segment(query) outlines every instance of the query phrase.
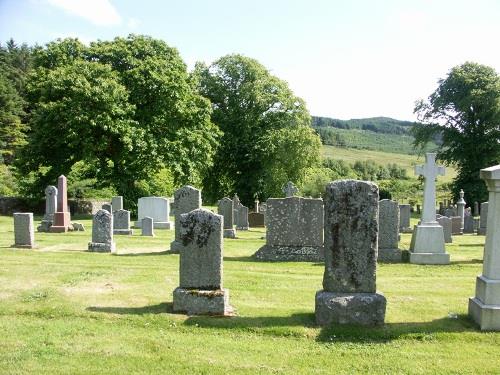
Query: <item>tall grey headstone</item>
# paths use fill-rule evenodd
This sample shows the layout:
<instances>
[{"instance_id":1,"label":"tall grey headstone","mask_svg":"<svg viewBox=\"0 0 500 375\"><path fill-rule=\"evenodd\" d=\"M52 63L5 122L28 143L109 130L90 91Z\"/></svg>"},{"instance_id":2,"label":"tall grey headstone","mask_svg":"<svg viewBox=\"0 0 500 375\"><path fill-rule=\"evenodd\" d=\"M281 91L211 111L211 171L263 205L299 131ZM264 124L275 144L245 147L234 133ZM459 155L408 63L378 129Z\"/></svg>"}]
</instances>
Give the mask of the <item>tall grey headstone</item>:
<instances>
[{"instance_id":1,"label":"tall grey headstone","mask_svg":"<svg viewBox=\"0 0 500 375\"><path fill-rule=\"evenodd\" d=\"M116 197L112 197L111 205L113 211L122 210L123 210L123 197L121 196L114 196Z\"/></svg>"},{"instance_id":2,"label":"tall grey headstone","mask_svg":"<svg viewBox=\"0 0 500 375\"><path fill-rule=\"evenodd\" d=\"M285 195L285 197L292 197L298 194L299 191L297 187L290 181L282 188L282 190Z\"/></svg>"},{"instance_id":3,"label":"tall grey headstone","mask_svg":"<svg viewBox=\"0 0 500 375\"><path fill-rule=\"evenodd\" d=\"M116 247L113 238L113 215L108 211L104 209L100 209L93 217L92 237L92 242L88 242L88 250L94 252L110 252L114 253L116 251Z\"/></svg>"},{"instance_id":4,"label":"tall grey headstone","mask_svg":"<svg viewBox=\"0 0 500 375\"><path fill-rule=\"evenodd\" d=\"M436 153L426 153L426 164L415 167L415 174L424 176L424 188L423 207L421 219L413 233L410 246L410 263L421 264L449 264L450 260L450 256L446 252L445 247L443 227L436 221L436 176L445 174L445 168L441 166L437 166L435 162Z\"/></svg>"},{"instance_id":5,"label":"tall grey headstone","mask_svg":"<svg viewBox=\"0 0 500 375\"><path fill-rule=\"evenodd\" d=\"M55 186L48 186L45 190L45 194L46 202L45 213L40 225L36 228L38 232L49 232L51 226L52 226L54 219L54 215L57 210L57 198L58 190Z\"/></svg>"},{"instance_id":6,"label":"tall grey headstone","mask_svg":"<svg viewBox=\"0 0 500 375\"><path fill-rule=\"evenodd\" d=\"M180 250L180 267L179 287L173 291L173 311L184 312L190 315L196 314L213 315L228 315L232 313L232 309L229 303L229 291L223 288L223 217L205 209L197 209L180 216L181 236L183 246Z\"/></svg>"},{"instance_id":7,"label":"tall grey headstone","mask_svg":"<svg viewBox=\"0 0 500 375\"><path fill-rule=\"evenodd\" d=\"M138 203L138 219L134 224L136 228L141 228L142 222L143 217L152 217L154 224L154 228L159 229L171 229L170 214L170 204L168 198L160 197L155 197L143 197L139 198Z\"/></svg>"},{"instance_id":8,"label":"tall grey headstone","mask_svg":"<svg viewBox=\"0 0 500 375\"><path fill-rule=\"evenodd\" d=\"M180 215L191 211L197 209L201 208L202 202L201 195L201 191L189 185L187 185L182 187L175 191L174 195L175 217L175 236L174 241L171 242L170 247L170 252L175 253L179 253L179 250L183 247L180 235Z\"/></svg>"},{"instance_id":9,"label":"tall grey headstone","mask_svg":"<svg viewBox=\"0 0 500 375\"><path fill-rule=\"evenodd\" d=\"M248 230L249 228L249 212L248 207L244 206L245 205L240 205L236 213L237 220L236 229L239 230Z\"/></svg>"},{"instance_id":10,"label":"tall grey headstone","mask_svg":"<svg viewBox=\"0 0 500 375\"><path fill-rule=\"evenodd\" d=\"M470 315L475 322L479 325L481 330L500 330L500 229L500 191L500 165L480 170L480 176L486 183L489 192L488 223L484 248L483 264L482 275L478 276L476 280L476 292L474 298L470 298L468 310ZM481 211L481 216L483 215L483 211Z\"/></svg>"},{"instance_id":11,"label":"tall grey headstone","mask_svg":"<svg viewBox=\"0 0 500 375\"><path fill-rule=\"evenodd\" d=\"M234 213L233 202L230 198L224 197L219 201L218 208L218 214L223 216L224 220L223 225L224 225L223 238L236 238L236 231L233 226L234 224L234 219L233 217Z\"/></svg>"},{"instance_id":12,"label":"tall grey headstone","mask_svg":"<svg viewBox=\"0 0 500 375\"><path fill-rule=\"evenodd\" d=\"M11 247L22 248L35 248L34 228L33 217L33 213L13 213L14 225L14 245Z\"/></svg>"},{"instance_id":13,"label":"tall grey headstone","mask_svg":"<svg viewBox=\"0 0 500 375\"><path fill-rule=\"evenodd\" d=\"M441 217L437 218L437 222L441 225L443 229L444 241L446 243L452 243L452 219L446 216L439 216Z\"/></svg>"},{"instance_id":14,"label":"tall grey headstone","mask_svg":"<svg viewBox=\"0 0 500 375\"><path fill-rule=\"evenodd\" d=\"M334 324L352 324L371 325L382 324L385 318L386 300L384 296L376 291L377 238L378 230L378 201L379 195L377 185L370 182L351 180L340 180L326 185L324 202L325 208L325 268L323 280L323 290L316 292L315 305L316 324L323 326Z\"/></svg>"},{"instance_id":15,"label":"tall grey headstone","mask_svg":"<svg viewBox=\"0 0 500 375\"><path fill-rule=\"evenodd\" d=\"M141 234L143 236L150 236L154 237L155 236L154 231L154 223L153 218L149 217L144 217L143 219L142 217Z\"/></svg>"},{"instance_id":16,"label":"tall grey headstone","mask_svg":"<svg viewBox=\"0 0 500 375\"><path fill-rule=\"evenodd\" d=\"M399 215L400 219L399 227L399 231L403 233L407 233L412 231L410 225L411 210L411 206L408 204L400 204L399 207L399 211L400 211Z\"/></svg>"},{"instance_id":17,"label":"tall grey headstone","mask_svg":"<svg viewBox=\"0 0 500 375\"><path fill-rule=\"evenodd\" d=\"M451 225L452 235L456 236L457 235L462 235L463 233L463 229L462 218L459 216L452 216L454 217L450 217L451 221Z\"/></svg>"},{"instance_id":18,"label":"tall grey headstone","mask_svg":"<svg viewBox=\"0 0 500 375\"><path fill-rule=\"evenodd\" d=\"M388 262L402 262L402 252L398 249L399 229L399 210L398 203L389 199L379 200L379 222L378 245L378 260Z\"/></svg>"},{"instance_id":19,"label":"tall grey headstone","mask_svg":"<svg viewBox=\"0 0 500 375\"><path fill-rule=\"evenodd\" d=\"M466 215L464 219L464 228L463 232L469 234L474 233L474 217L471 215Z\"/></svg>"},{"instance_id":20,"label":"tall grey headstone","mask_svg":"<svg viewBox=\"0 0 500 375\"><path fill-rule=\"evenodd\" d=\"M113 215L113 233L117 235L132 235L133 231L130 227L130 211L121 209L117 209L119 210L114 210Z\"/></svg>"},{"instance_id":21,"label":"tall grey headstone","mask_svg":"<svg viewBox=\"0 0 500 375\"><path fill-rule=\"evenodd\" d=\"M319 199L296 197L290 197L286 198L269 198L267 201L267 207L265 215L266 233L266 244L259 249L253 256L259 260L274 261L308 261L319 262L324 260L323 237L324 218L323 200Z\"/></svg>"},{"instance_id":22,"label":"tall grey headstone","mask_svg":"<svg viewBox=\"0 0 500 375\"><path fill-rule=\"evenodd\" d=\"M477 234L480 235L485 235L486 233L487 228L488 210L488 202L482 202L480 206L480 222Z\"/></svg>"}]
</instances>

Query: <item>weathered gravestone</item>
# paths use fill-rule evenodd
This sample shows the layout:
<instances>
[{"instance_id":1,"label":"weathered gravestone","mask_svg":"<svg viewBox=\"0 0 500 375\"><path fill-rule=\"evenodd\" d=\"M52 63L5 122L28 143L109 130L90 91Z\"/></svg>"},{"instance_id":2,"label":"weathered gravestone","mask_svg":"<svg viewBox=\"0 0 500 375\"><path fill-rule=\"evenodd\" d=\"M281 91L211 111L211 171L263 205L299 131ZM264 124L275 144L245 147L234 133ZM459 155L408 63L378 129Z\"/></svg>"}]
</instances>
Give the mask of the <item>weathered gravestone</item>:
<instances>
[{"instance_id":1,"label":"weathered gravestone","mask_svg":"<svg viewBox=\"0 0 500 375\"><path fill-rule=\"evenodd\" d=\"M480 222L477 234L480 235L485 235L486 233L487 228L488 210L488 202L482 202L480 206Z\"/></svg>"},{"instance_id":2,"label":"weathered gravestone","mask_svg":"<svg viewBox=\"0 0 500 375\"><path fill-rule=\"evenodd\" d=\"M67 196L67 181L65 176L61 175L58 179L57 211L54 214L54 221L50 228L50 232L55 233L59 233L68 231L70 226L70 212L68 211Z\"/></svg>"},{"instance_id":3,"label":"weathered gravestone","mask_svg":"<svg viewBox=\"0 0 500 375\"><path fill-rule=\"evenodd\" d=\"M112 213L113 209L112 210L112 205L110 203L106 203L101 206L101 209L105 210L111 213Z\"/></svg>"},{"instance_id":4,"label":"weathered gravestone","mask_svg":"<svg viewBox=\"0 0 500 375\"><path fill-rule=\"evenodd\" d=\"M112 197L111 205L113 211L122 210L123 210L123 197L121 196L114 196L116 197Z\"/></svg>"},{"instance_id":5,"label":"weathered gravestone","mask_svg":"<svg viewBox=\"0 0 500 375\"><path fill-rule=\"evenodd\" d=\"M49 232L51 226L52 226L54 219L54 215L57 210L57 199L58 191L55 186L48 186L45 190L46 204L45 213L40 225L36 228L38 232Z\"/></svg>"},{"instance_id":6,"label":"weathered gravestone","mask_svg":"<svg viewBox=\"0 0 500 375\"><path fill-rule=\"evenodd\" d=\"M260 260L273 261L311 261L316 262L324 260L323 237L324 218L323 211L323 200L319 199L296 197L290 197L286 198L271 198L267 200L266 221L266 244L255 253L254 257Z\"/></svg>"},{"instance_id":7,"label":"weathered gravestone","mask_svg":"<svg viewBox=\"0 0 500 375\"><path fill-rule=\"evenodd\" d=\"M92 237L92 242L88 242L88 250L94 252L115 252L115 244L113 241L113 216L108 210L101 209L95 214L93 218Z\"/></svg>"},{"instance_id":8,"label":"weathered gravestone","mask_svg":"<svg viewBox=\"0 0 500 375\"><path fill-rule=\"evenodd\" d=\"M144 217L142 220L141 231L141 235L144 236L150 236L154 237L154 223L153 218L149 217Z\"/></svg>"},{"instance_id":9,"label":"weathered gravestone","mask_svg":"<svg viewBox=\"0 0 500 375\"><path fill-rule=\"evenodd\" d=\"M248 217L249 227L253 228L258 227L264 227L264 213L252 212L248 214Z\"/></svg>"},{"instance_id":10,"label":"weathered gravestone","mask_svg":"<svg viewBox=\"0 0 500 375\"><path fill-rule=\"evenodd\" d=\"M142 222L143 217L152 217L154 224L154 228L159 229L171 229L171 224L169 216L170 214L170 206L168 198L160 197L141 197L138 201L138 219L135 223L135 227L141 228Z\"/></svg>"},{"instance_id":11,"label":"weathered gravestone","mask_svg":"<svg viewBox=\"0 0 500 375\"><path fill-rule=\"evenodd\" d=\"M450 217L451 223L451 227L452 235L462 235L463 233L463 227L462 218L459 216L452 216L454 217Z\"/></svg>"},{"instance_id":12,"label":"weathered gravestone","mask_svg":"<svg viewBox=\"0 0 500 375\"><path fill-rule=\"evenodd\" d=\"M236 229L239 230L248 230L249 228L249 212L248 207L245 206L240 204L236 213Z\"/></svg>"},{"instance_id":13,"label":"weathered gravestone","mask_svg":"<svg viewBox=\"0 0 500 375\"><path fill-rule=\"evenodd\" d=\"M236 238L236 231L233 227L234 221L233 214L234 216L233 201L229 198L225 197L219 201L218 208L218 214L224 216L223 226L224 224L223 237L226 238Z\"/></svg>"},{"instance_id":14,"label":"weathered gravestone","mask_svg":"<svg viewBox=\"0 0 500 375\"><path fill-rule=\"evenodd\" d=\"M399 229L399 210L398 203L388 199L379 201L379 219L378 242L378 260L388 262L402 262L402 252L398 249Z\"/></svg>"},{"instance_id":15,"label":"weathered gravestone","mask_svg":"<svg viewBox=\"0 0 500 375\"><path fill-rule=\"evenodd\" d=\"M400 216L399 231L403 233L411 233L410 221L411 211L410 207L411 208L409 204L400 204L399 207L400 214L398 215Z\"/></svg>"},{"instance_id":16,"label":"weathered gravestone","mask_svg":"<svg viewBox=\"0 0 500 375\"><path fill-rule=\"evenodd\" d=\"M468 216L467 213L464 218L464 228L463 232L469 234L474 233L474 218L469 212Z\"/></svg>"},{"instance_id":17,"label":"weathered gravestone","mask_svg":"<svg viewBox=\"0 0 500 375\"><path fill-rule=\"evenodd\" d=\"M500 191L500 164L496 166L480 170L480 176L486 183L489 193L488 223L484 248L483 264L482 275L477 277L476 282L476 290L475 297L469 300L469 314L475 322L479 325L481 330L500 330L500 229ZM481 211L481 216L483 215L483 211Z\"/></svg>"},{"instance_id":18,"label":"weathered gravestone","mask_svg":"<svg viewBox=\"0 0 500 375\"><path fill-rule=\"evenodd\" d=\"M419 223L413 233L410 246L410 262L417 264L449 264L449 254L446 253L445 247L443 227L436 221L436 205L435 201L436 187L436 176L445 174L445 167L435 165L436 153L426 153L426 164L415 167L415 174L424 176L424 185L423 208L420 224Z\"/></svg>"},{"instance_id":19,"label":"weathered gravestone","mask_svg":"<svg viewBox=\"0 0 500 375\"><path fill-rule=\"evenodd\" d=\"M121 209L117 209L119 210L114 210L113 215L113 233L119 235L132 235L133 231L130 227L130 211Z\"/></svg>"},{"instance_id":20,"label":"weathered gravestone","mask_svg":"<svg viewBox=\"0 0 500 375\"><path fill-rule=\"evenodd\" d=\"M170 247L170 252L175 253L179 253L179 249L183 247L180 235L180 215L191 211L197 209L201 208L202 202L201 195L201 191L189 185L187 185L182 187L175 191L174 195L175 217L175 239L171 242Z\"/></svg>"},{"instance_id":21,"label":"weathered gravestone","mask_svg":"<svg viewBox=\"0 0 500 375\"><path fill-rule=\"evenodd\" d=\"M446 216L441 216L436 219L436 220L441 227L443 228L444 242L447 243L452 243L452 219Z\"/></svg>"},{"instance_id":22,"label":"weathered gravestone","mask_svg":"<svg viewBox=\"0 0 500 375\"><path fill-rule=\"evenodd\" d=\"M285 195L285 197L292 197L298 194L299 191L297 187L290 181L282 188L282 190Z\"/></svg>"},{"instance_id":23,"label":"weathered gravestone","mask_svg":"<svg viewBox=\"0 0 500 375\"><path fill-rule=\"evenodd\" d=\"M325 209L325 268L323 280L323 290L316 292L315 305L316 323L321 326L333 324L352 324L371 325L382 324L385 318L386 300L384 296L376 291L377 238L378 224L378 186L370 182L350 180L341 180L327 184L324 197Z\"/></svg>"},{"instance_id":24,"label":"weathered gravestone","mask_svg":"<svg viewBox=\"0 0 500 375\"><path fill-rule=\"evenodd\" d=\"M35 248L34 228L33 217L33 213L13 213L14 225L14 245L11 247L24 248Z\"/></svg>"},{"instance_id":25,"label":"weathered gravestone","mask_svg":"<svg viewBox=\"0 0 500 375\"><path fill-rule=\"evenodd\" d=\"M223 288L223 217L204 209L197 209L180 216L181 238L183 245L180 250L180 267L179 287L173 291L173 310L177 312L185 312L190 315L231 315L233 310L229 303L229 290Z\"/></svg>"}]
</instances>

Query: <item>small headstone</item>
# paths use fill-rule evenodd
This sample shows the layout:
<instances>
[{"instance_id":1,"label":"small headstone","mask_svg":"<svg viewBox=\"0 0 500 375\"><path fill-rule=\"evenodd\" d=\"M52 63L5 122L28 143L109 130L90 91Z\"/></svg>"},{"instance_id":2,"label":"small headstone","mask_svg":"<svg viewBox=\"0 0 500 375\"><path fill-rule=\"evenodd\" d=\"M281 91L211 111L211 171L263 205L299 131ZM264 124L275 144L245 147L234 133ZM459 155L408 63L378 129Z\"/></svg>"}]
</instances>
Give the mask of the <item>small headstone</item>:
<instances>
[{"instance_id":1,"label":"small headstone","mask_svg":"<svg viewBox=\"0 0 500 375\"><path fill-rule=\"evenodd\" d=\"M123 210L123 197L121 196L114 196L116 197L112 197L111 205L113 211L122 210Z\"/></svg>"},{"instance_id":2,"label":"small headstone","mask_svg":"<svg viewBox=\"0 0 500 375\"><path fill-rule=\"evenodd\" d=\"M92 237L92 242L88 242L88 250L94 252L115 252L116 248L113 239L113 216L108 210L101 209L95 214L93 218Z\"/></svg>"},{"instance_id":3,"label":"small headstone","mask_svg":"<svg viewBox=\"0 0 500 375\"><path fill-rule=\"evenodd\" d=\"M183 246L181 241L180 234L180 215L191 211L197 209L201 208L202 202L201 195L201 191L189 185L187 185L182 187L175 191L174 195L175 209L175 236L174 241L171 242L170 247L170 253L178 253L180 249Z\"/></svg>"},{"instance_id":4,"label":"small headstone","mask_svg":"<svg viewBox=\"0 0 500 375\"><path fill-rule=\"evenodd\" d=\"M110 203L106 203L101 206L102 209L107 211L111 213L112 213L112 205Z\"/></svg>"},{"instance_id":5,"label":"small headstone","mask_svg":"<svg viewBox=\"0 0 500 375\"><path fill-rule=\"evenodd\" d=\"M179 287L173 291L173 310L177 312L185 312L190 315L229 315L233 312L229 302L229 291L223 288L223 217L204 209L197 209L188 213L182 214L180 218L182 247L180 251L180 262Z\"/></svg>"},{"instance_id":6,"label":"small headstone","mask_svg":"<svg viewBox=\"0 0 500 375\"><path fill-rule=\"evenodd\" d=\"M386 300L384 296L376 292L377 235L378 229L378 201L379 195L377 185L369 182L350 180L342 180L327 184L324 197L325 209L325 268L323 280L323 289L316 293L315 313L317 325L324 326L334 324L352 324L371 325L382 324L385 318Z\"/></svg>"},{"instance_id":7,"label":"small headstone","mask_svg":"<svg viewBox=\"0 0 500 375\"><path fill-rule=\"evenodd\" d=\"M236 229L239 230L248 230L249 228L249 218L248 207L241 205L240 206L237 211L237 220Z\"/></svg>"},{"instance_id":8,"label":"small headstone","mask_svg":"<svg viewBox=\"0 0 500 375\"><path fill-rule=\"evenodd\" d=\"M487 226L488 210L488 202L482 202L480 206L480 221L478 230L477 234L480 235L485 235L486 233Z\"/></svg>"},{"instance_id":9,"label":"small headstone","mask_svg":"<svg viewBox=\"0 0 500 375\"><path fill-rule=\"evenodd\" d=\"M224 224L223 238L236 238L236 231L233 227L233 216L234 212L233 205L233 201L229 198L225 197L219 201L218 208L218 214L224 216L223 226Z\"/></svg>"},{"instance_id":10,"label":"small headstone","mask_svg":"<svg viewBox=\"0 0 500 375\"><path fill-rule=\"evenodd\" d=\"M442 226L443 230L444 238L444 242L447 243L452 243L452 219L446 216L442 216L438 218L437 217L437 222Z\"/></svg>"},{"instance_id":11,"label":"small headstone","mask_svg":"<svg viewBox=\"0 0 500 375\"><path fill-rule=\"evenodd\" d=\"M57 211L54 214L54 221L50 229L50 233L60 233L68 231L70 224L70 213L68 209L67 196L67 181L65 176L61 175L58 179Z\"/></svg>"},{"instance_id":12,"label":"small headstone","mask_svg":"<svg viewBox=\"0 0 500 375\"><path fill-rule=\"evenodd\" d=\"M251 228L262 227L266 226L264 224L264 214L262 213L252 212L248 214L248 219L250 229Z\"/></svg>"},{"instance_id":13,"label":"small headstone","mask_svg":"<svg viewBox=\"0 0 500 375\"><path fill-rule=\"evenodd\" d=\"M454 216L450 218L451 220L451 227L452 235L461 235L463 234L462 219L460 216Z\"/></svg>"},{"instance_id":14,"label":"small headstone","mask_svg":"<svg viewBox=\"0 0 500 375\"><path fill-rule=\"evenodd\" d=\"M298 194L299 191L297 187L290 181L283 187L283 189L282 190L285 195L285 197L292 197Z\"/></svg>"},{"instance_id":15,"label":"small headstone","mask_svg":"<svg viewBox=\"0 0 500 375\"><path fill-rule=\"evenodd\" d=\"M411 215L410 210L410 205L408 204L400 204L399 207L400 212L399 217L400 215L399 231L402 233L411 233L410 220Z\"/></svg>"},{"instance_id":16,"label":"small headstone","mask_svg":"<svg viewBox=\"0 0 500 375\"><path fill-rule=\"evenodd\" d=\"M171 229L170 214L170 206L168 198L160 197L141 197L138 201L138 219L135 223L135 227L141 228L142 222L143 217L149 217L153 218L154 228L159 229Z\"/></svg>"},{"instance_id":17,"label":"small headstone","mask_svg":"<svg viewBox=\"0 0 500 375\"><path fill-rule=\"evenodd\" d=\"M398 249L399 229L399 210L398 203L388 199L384 199L379 202L379 223L378 246L378 260L388 262L402 262L402 252Z\"/></svg>"},{"instance_id":18,"label":"small headstone","mask_svg":"<svg viewBox=\"0 0 500 375\"><path fill-rule=\"evenodd\" d=\"M474 219L472 215L467 215L469 216L465 216L464 221L464 233L474 233Z\"/></svg>"},{"instance_id":19,"label":"small headstone","mask_svg":"<svg viewBox=\"0 0 500 375\"><path fill-rule=\"evenodd\" d=\"M141 235L144 236L155 236L154 233L154 223L153 218L149 217L145 217L142 219L141 228Z\"/></svg>"},{"instance_id":20,"label":"small headstone","mask_svg":"<svg viewBox=\"0 0 500 375\"><path fill-rule=\"evenodd\" d=\"M133 231L130 227L130 211L121 209L113 211L113 233L117 235L132 235Z\"/></svg>"},{"instance_id":21,"label":"small headstone","mask_svg":"<svg viewBox=\"0 0 500 375\"><path fill-rule=\"evenodd\" d=\"M14 239L15 239L13 247L22 248L35 248L34 228L33 217L33 213L13 213L14 223Z\"/></svg>"},{"instance_id":22,"label":"small headstone","mask_svg":"<svg viewBox=\"0 0 500 375\"><path fill-rule=\"evenodd\" d=\"M55 186L49 186L45 189L46 205L45 210L45 214L40 224L37 228L37 232L49 232L51 226L52 226L54 219L54 215L57 210L57 199L58 191Z\"/></svg>"}]
</instances>

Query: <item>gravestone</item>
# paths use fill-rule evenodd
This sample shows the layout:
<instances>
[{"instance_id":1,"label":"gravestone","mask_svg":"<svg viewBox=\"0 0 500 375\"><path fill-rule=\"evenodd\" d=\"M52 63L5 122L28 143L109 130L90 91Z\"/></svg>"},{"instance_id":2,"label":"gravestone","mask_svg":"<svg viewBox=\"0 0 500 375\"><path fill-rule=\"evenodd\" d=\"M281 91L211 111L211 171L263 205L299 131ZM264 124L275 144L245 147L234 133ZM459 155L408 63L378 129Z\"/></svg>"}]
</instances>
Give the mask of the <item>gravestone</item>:
<instances>
[{"instance_id":1,"label":"gravestone","mask_svg":"<svg viewBox=\"0 0 500 375\"><path fill-rule=\"evenodd\" d=\"M110 203L106 203L101 206L101 209L105 210L111 213L112 213L113 209L112 210L112 205Z\"/></svg>"},{"instance_id":2,"label":"gravestone","mask_svg":"<svg viewBox=\"0 0 500 375\"><path fill-rule=\"evenodd\" d=\"M259 213L259 201L257 198L254 202L254 211L255 213Z\"/></svg>"},{"instance_id":3,"label":"gravestone","mask_svg":"<svg viewBox=\"0 0 500 375\"><path fill-rule=\"evenodd\" d=\"M154 228L159 229L171 229L171 224L169 216L170 214L170 206L168 198L160 197L155 197L143 197L139 198L138 203L138 219L135 223L135 227L141 228L142 222L143 217L149 217L153 218Z\"/></svg>"},{"instance_id":4,"label":"gravestone","mask_svg":"<svg viewBox=\"0 0 500 375\"><path fill-rule=\"evenodd\" d=\"M500 190L500 164L496 166L480 170L480 176L486 183L489 192L488 223L486 230L486 235L484 249L482 275L478 276L476 280L476 290L474 298L470 298L468 308L469 314L475 322L479 325L481 330L500 330L500 229ZM481 211L481 216L483 215L483 211Z\"/></svg>"},{"instance_id":5,"label":"gravestone","mask_svg":"<svg viewBox=\"0 0 500 375\"><path fill-rule=\"evenodd\" d=\"M427 162L423 165L415 167L415 174L424 176L424 185L423 208L421 220L413 233L410 248L410 262L417 264L449 264L449 255L445 250L445 245L443 228L436 220L435 193L436 195L436 176L445 174L445 167L435 165L436 153L427 153L425 158Z\"/></svg>"},{"instance_id":6,"label":"gravestone","mask_svg":"<svg viewBox=\"0 0 500 375\"><path fill-rule=\"evenodd\" d=\"M285 195L285 197L292 197L296 195L299 191L297 187L290 181L282 188L282 190Z\"/></svg>"},{"instance_id":7,"label":"gravestone","mask_svg":"<svg viewBox=\"0 0 500 375\"><path fill-rule=\"evenodd\" d=\"M236 193L233 197L233 212L234 224L237 225L238 225L237 220L237 212L241 205L240 199L239 198L237 194Z\"/></svg>"},{"instance_id":8,"label":"gravestone","mask_svg":"<svg viewBox=\"0 0 500 375\"><path fill-rule=\"evenodd\" d=\"M150 236L154 237L154 223L153 218L149 217L145 217L142 219L141 228L141 235L144 236Z\"/></svg>"},{"instance_id":9,"label":"gravestone","mask_svg":"<svg viewBox=\"0 0 500 375\"><path fill-rule=\"evenodd\" d=\"M479 216L479 205L477 201L474 202L474 207L473 216L475 217Z\"/></svg>"},{"instance_id":10,"label":"gravestone","mask_svg":"<svg viewBox=\"0 0 500 375\"><path fill-rule=\"evenodd\" d=\"M249 227L253 228L260 227L264 227L264 214L262 213L252 212L248 214L248 217Z\"/></svg>"},{"instance_id":11,"label":"gravestone","mask_svg":"<svg viewBox=\"0 0 500 375\"><path fill-rule=\"evenodd\" d=\"M22 248L35 248L34 228L33 217L33 213L13 213L14 225L14 245L11 247Z\"/></svg>"},{"instance_id":12,"label":"gravestone","mask_svg":"<svg viewBox=\"0 0 500 375\"><path fill-rule=\"evenodd\" d=\"M466 215L464 218L464 228L463 232L466 233L471 234L469 233L474 233L474 219L472 215Z\"/></svg>"},{"instance_id":13,"label":"gravestone","mask_svg":"<svg viewBox=\"0 0 500 375\"><path fill-rule=\"evenodd\" d=\"M170 247L170 253L179 253L180 248L183 246L181 241L180 234L180 215L191 211L197 209L201 208L202 202L201 195L201 191L189 185L187 185L182 187L175 191L174 195L175 215L175 236L174 241L171 242Z\"/></svg>"},{"instance_id":14,"label":"gravestone","mask_svg":"<svg viewBox=\"0 0 500 375\"><path fill-rule=\"evenodd\" d=\"M241 205L240 205L236 213L237 220L236 221L236 229L239 230L248 230L249 228L249 212L248 207Z\"/></svg>"},{"instance_id":15,"label":"gravestone","mask_svg":"<svg viewBox=\"0 0 500 375\"><path fill-rule=\"evenodd\" d=\"M50 228L50 233L60 233L68 231L70 224L70 212L68 211L67 196L67 181L65 176L61 175L58 179L57 211L54 214L54 221Z\"/></svg>"},{"instance_id":16,"label":"gravestone","mask_svg":"<svg viewBox=\"0 0 500 375\"><path fill-rule=\"evenodd\" d=\"M399 210L398 203L388 199L379 201L379 219L378 242L378 260L385 262L402 262L402 252L398 249L399 227L400 220L399 219Z\"/></svg>"},{"instance_id":17,"label":"gravestone","mask_svg":"<svg viewBox=\"0 0 500 375\"><path fill-rule=\"evenodd\" d=\"M123 197L121 196L114 196L116 197L112 197L111 205L113 211L122 210L123 210Z\"/></svg>"},{"instance_id":18,"label":"gravestone","mask_svg":"<svg viewBox=\"0 0 500 375\"><path fill-rule=\"evenodd\" d=\"M461 219L461 222L460 233L463 233L464 226L465 210L466 203L464 199L464 192L461 188L459 195L460 197L457 203L457 217L458 215Z\"/></svg>"},{"instance_id":19,"label":"gravestone","mask_svg":"<svg viewBox=\"0 0 500 375\"><path fill-rule=\"evenodd\" d=\"M451 221L451 225L452 235L462 235L463 233L462 218L459 216L453 216L455 217L450 217Z\"/></svg>"},{"instance_id":20,"label":"gravestone","mask_svg":"<svg viewBox=\"0 0 500 375\"><path fill-rule=\"evenodd\" d=\"M351 180L340 180L326 185L325 194L325 221L324 225L325 239L325 268L323 280L323 290L317 291L315 299L315 313L317 325L324 326L334 324L351 324L370 325L383 324L385 316L386 300L384 296L376 291L377 238L378 226L378 202L379 194L377 185L370 182Z\"/></svg>"},{"instance_id":21,"label":"gravestone","mask_svg":"<svg viewBox=\"0 0 500 375\"><path fill-rule=\"evenodd\" d=\"M436 219L440 226L441 225L443 229L444 241L446 243L452 243L452 219L446 216L442 216Z\"/></svg>"},{"instance_id":22,"label":"gravestone","mask_svg":"<svg viewBox=\"0 0 500 375\"><path fill-rule=\"evenodd\" d=\"M233 221L234 223L233 214L234 216L233 201L229 198L225 197L219 201L218 208L218 214L224 216L223 224L224 228L223 233L223 238L236 238L236 231L233 227Z\"/></svg>"},{"instance_id":23,"label":"gravestone","mask_svg":"<svg viewBox=\"0 0 500 375\"><path fill-rule=\"evenodd\" d=\"M449 207L444 210L444 216L446 216L450 218L456 216L456 211L453 207Z\"/></svg>"},{"instance_id":24,"label":"gravestone","mask_svg":"<svg viewBox=\"0 0 500 375\"><path fill-rule=\"evenodd\" d=\"M117 235L132 235L133 231L130 227L130 211L121 209L113 211L113 233Z\"/></svg>"},{"instance_id":25,"label":"gravestone","mask_svg":"<svg viewBox=\"0 0 500 375\"><path fill-rule=\"evenodd\" d=\"M83 224L77 222L73 222L72 224L74 232L75 231L85 231L85 228Z\"/></svg>"},{"instance_id":26,"label":"gravestone","mask_svg":"<svg viewBox=\"0 0 500 375\"><path fill-rule=\"evenodd\" d=\"M324 260L323 237L324 218L323 211L323 203L322 199L318 199L297 197L289 197L287 198L271 198L267 200L267 209L265 214L266 234L266 244L259 249L254 255L255 259L270 261L308 261L319 262Z\"/></svg>"},{"instance_id":27,"label":"gravestone","mask_svg":"<svg viewBox=\"0 0 500 375\"><path fill-rule=\"evenodd\" d=\"M93 218L92 237L92 242L88 242L88 251L95 252L115 252L116 248L113 239L113 216L108 210L101 209L95 214Z\"/></svg>"},{"instance_id":28,"label":"gravestone","mask_svg":"<svg viewBox=\"0 0 500 375\"><path fill-rule=\"evenodd\" d=\"M197 209L180 216L181 238L183 245L180 250L179 285L173 292L173 311L178 312L185 312L189 315L231 315L233 310L229 303L229 290L223 288L223 217L205 209Z\"/></svg>"},{"instance_id":29,"label":"gravestone","mask_svg":"<svg viewBox=\"0 0 500 375\"><path fill-rule=\"evenodd\" d=\"M485 235L486 233L487 228L488 208L488 202L482 202L480 206L480 217L479 226L477 234L480 235Z\"/></svg>"},{"instance_id":30,"label":"gravestone","mask_svg":"<svg viewBox=\"0 0 500 375\"><path fill-rule=\"evenodd\" d=\"M402 233L411 233L412 231L410 225L410 215L411 217L410 209L410 205L408 204L400 204L399 207L399 212L400 210L399 217L400 217L399 230Z\"/></svg>"},{"instance_id":31,"label":"gravestone","mask_svg":"<svg viewBox=\"0 0 500 375\"><path fill-rule=\"evenodd\" d=\"M45 189L46 205L45 210L45 214L40 224L37 228L37 232L49 232L51 226L52 226L54 219L54 215L57 210L57 199L58 191L55 186L49 186Z\"/></svg>"}]
</instances>

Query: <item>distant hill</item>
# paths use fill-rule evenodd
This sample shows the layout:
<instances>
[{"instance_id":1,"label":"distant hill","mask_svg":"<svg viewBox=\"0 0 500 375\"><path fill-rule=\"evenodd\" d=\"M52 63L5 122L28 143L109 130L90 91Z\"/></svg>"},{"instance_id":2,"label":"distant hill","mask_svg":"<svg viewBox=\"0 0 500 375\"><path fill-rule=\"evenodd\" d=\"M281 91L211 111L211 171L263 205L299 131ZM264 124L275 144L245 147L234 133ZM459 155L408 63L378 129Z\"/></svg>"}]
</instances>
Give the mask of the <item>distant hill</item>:
<instances>
[{"instance_id":1,"label":"distant hill","mask_svg":"<svg viewBox=\"0 0 500 375\"><path fill-rule=\"evenodd\" d=\"M404 154L416 154L418 151L414 149L413 144L414 139L411 135L410 131L415 122L403 121L385 117L378 117L362 119L341 120L325 117L312 116L312 126L317 132L321 138L323 144L346 148L371 150ZM437 146L435 142L427 145L426 151L430 151L435 150Z\"/></svg>"}]
</instances>

